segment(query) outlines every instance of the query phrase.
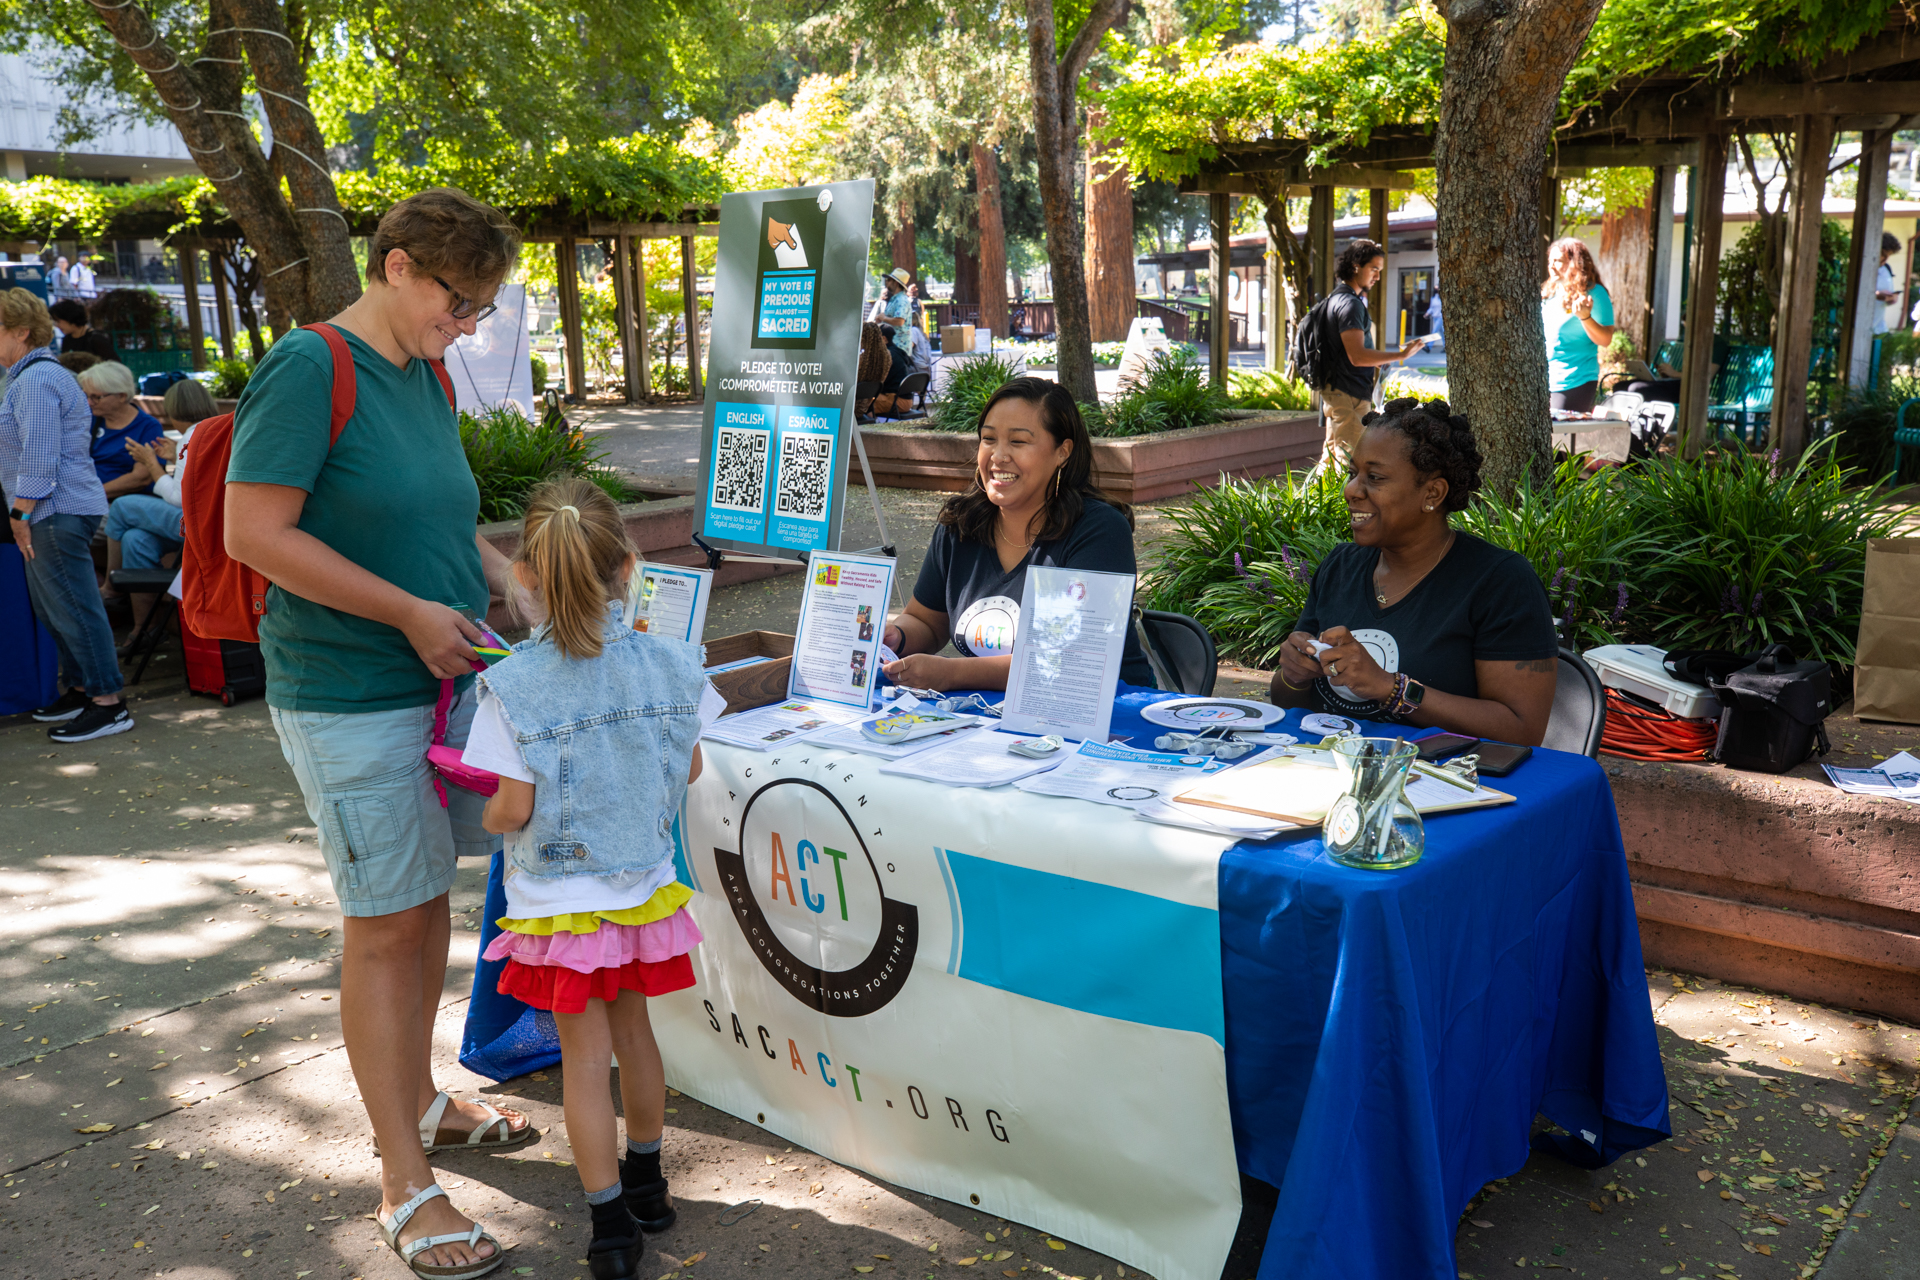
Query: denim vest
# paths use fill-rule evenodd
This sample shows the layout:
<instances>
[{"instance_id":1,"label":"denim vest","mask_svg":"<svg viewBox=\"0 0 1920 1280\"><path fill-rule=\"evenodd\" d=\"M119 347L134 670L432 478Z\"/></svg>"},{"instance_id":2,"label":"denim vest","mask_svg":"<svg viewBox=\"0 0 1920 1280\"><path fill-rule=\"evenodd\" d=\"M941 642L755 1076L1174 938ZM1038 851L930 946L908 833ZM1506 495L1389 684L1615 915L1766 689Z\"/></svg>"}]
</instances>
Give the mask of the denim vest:
<instances>
[{"instance_id":1,"label":"denim vest","mask_svg":"<svg viewBox=\"0 0 1920 1280\"><path fill-rule=\"evenodd\" d=\"M505 857L519 872L541 877L602 876L654 867L673 855L671 825L683 799L692 755L701 730L698 709L704 686L703 649L680 640L631 630L618 603L610 604L599 658L568 658L540 632L513 647L513 654L477 678L502 703L535 784L534 810L526 826L505 838Z\"/></svg>"}]
</instances>

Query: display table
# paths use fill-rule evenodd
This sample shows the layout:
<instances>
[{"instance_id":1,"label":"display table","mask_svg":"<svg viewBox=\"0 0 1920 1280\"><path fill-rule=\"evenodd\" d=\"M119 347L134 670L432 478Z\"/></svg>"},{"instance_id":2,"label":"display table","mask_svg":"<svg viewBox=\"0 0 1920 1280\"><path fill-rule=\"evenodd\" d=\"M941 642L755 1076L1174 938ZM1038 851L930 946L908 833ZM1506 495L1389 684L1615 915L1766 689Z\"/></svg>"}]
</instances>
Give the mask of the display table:
<instances>
[{"instance_id":1,"label":"display table","mask_svg":"<svg viewBox=\"0 0 1920 1280\"><path fill-rule=\"evenodd\" d=\"M1127 809L1013 791L961 789L880 773L881 759L804 750L760 754L706 743L707 769L681 817L681 864L703 932L694 990L652 1002L670 1080L685 1092L860 1169L1099 1248L1162 1279L1216 1280L1238 1217L1234 1166L1280 1188L1261 1277L1452 1280L1455 1220L1480 1186L1521 1166L1539 1111L1576 1133L1563 1154L1595 1164L1667 1135L1666 1100L1624 859L1605 774L1587 758L1542 751L1500 785L1518 804L1429 819L1427 857L1400 872L1359 872L1330 861L1315 831L1249 844L1135 821ZM497 1079L557 1060L549 1022L492 993L492 966L481 967L462 1060ZM1157 733L1137 712L1160 692L1122 691L1112 730L1148 748ZM500 913L497 863L482 946Z\"/></svg>"},{"instance_id":2,"label":"display table","mask_svg":"<svg viewBox=\"0 0 1920 1280\"><path fill-rule=\"evenodd\" d=\"M1589 453L1597 460L1624 463L1629 457L1632 434L1632 423L1615 417L1596 417L1587 419L1567 419L1553 421L1552 444L1554 450L1572 454Z\"/></svg>"}]
</instances>

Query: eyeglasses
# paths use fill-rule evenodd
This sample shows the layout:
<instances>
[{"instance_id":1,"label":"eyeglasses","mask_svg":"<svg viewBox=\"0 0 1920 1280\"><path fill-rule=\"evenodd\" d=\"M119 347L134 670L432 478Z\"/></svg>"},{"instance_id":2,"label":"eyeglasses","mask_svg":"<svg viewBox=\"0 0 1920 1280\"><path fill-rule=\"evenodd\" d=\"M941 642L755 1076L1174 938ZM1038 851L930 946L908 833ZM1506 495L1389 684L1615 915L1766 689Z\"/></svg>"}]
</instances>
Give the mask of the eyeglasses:
<instances>
[{"instance_id":1,"label":"eyeglasses","mask_svg":"<svg viewBox=\"0 0 1920 1280\"><path fill-rule=\"evenodd\" d=\"M484 321L497 310L497 305L490 303L482 305L463 295L436 275L429 276L447 292L453 301L450 313L457 321L472 318L477 322Z\"/></svg>"}]
</instances>

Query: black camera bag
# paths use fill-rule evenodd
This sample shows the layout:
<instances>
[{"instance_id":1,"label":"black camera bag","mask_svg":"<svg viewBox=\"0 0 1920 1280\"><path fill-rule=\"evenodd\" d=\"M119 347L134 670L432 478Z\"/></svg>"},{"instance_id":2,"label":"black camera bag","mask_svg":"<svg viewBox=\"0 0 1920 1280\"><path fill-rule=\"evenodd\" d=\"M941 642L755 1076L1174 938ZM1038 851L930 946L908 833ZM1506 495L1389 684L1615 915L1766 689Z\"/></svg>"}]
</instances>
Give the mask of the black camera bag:
<instances>
[{"instance_id":1,"label":"black camera bag","mask_svg":"<svg viewBox=\"0 0 1920 1280\"><path fill-rule=\"evenodd\" d=\"M1776 644L1765 649L1753 663L1721 678L1711 678L1710 686L1720 700L1722 709L1713 759L1734 769L1780 774L1804 762L1814 754L1816 740L1822 756L1830 749L1823 722L1830 709L1830 670L1824 661L1797 662L1787 646Z\"/></svg>"}]
</instances>

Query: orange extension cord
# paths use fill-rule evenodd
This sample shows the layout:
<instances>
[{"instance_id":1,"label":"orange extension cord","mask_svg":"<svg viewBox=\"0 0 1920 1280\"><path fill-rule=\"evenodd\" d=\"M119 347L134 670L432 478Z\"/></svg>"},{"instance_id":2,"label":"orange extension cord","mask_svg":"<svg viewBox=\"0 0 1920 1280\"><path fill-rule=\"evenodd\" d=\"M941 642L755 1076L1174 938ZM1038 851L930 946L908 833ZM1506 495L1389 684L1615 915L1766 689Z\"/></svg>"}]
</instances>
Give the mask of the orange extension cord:
<instances>
[{"instance_id":1,"label":"orange extension cord","mask_svg":"<svg viewBox=\"0 0 1920 1280\"><path fill-rule=\"evenodd\" d=\"M1685 719L1632 700L1616 689L1608 688L1606 692L1606 720L1600 748L1602 752L1632 760L1652 762L1696 762L1707 758L1717 741L1717 722L1710 719Z\"/></svg>"}]
</instances>

